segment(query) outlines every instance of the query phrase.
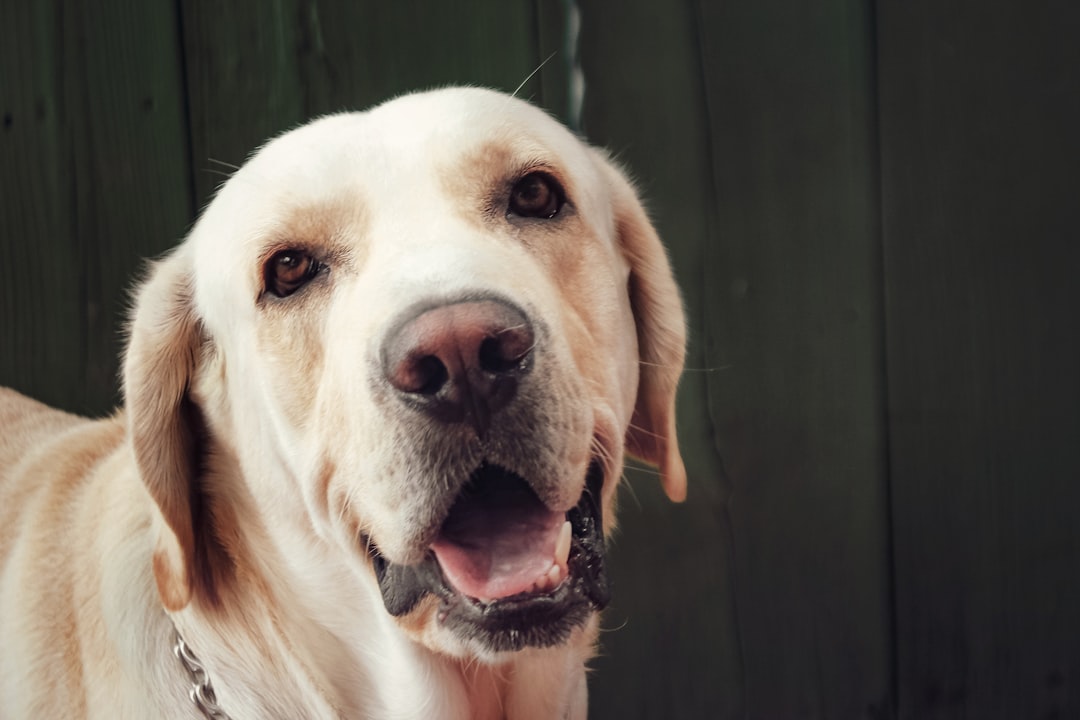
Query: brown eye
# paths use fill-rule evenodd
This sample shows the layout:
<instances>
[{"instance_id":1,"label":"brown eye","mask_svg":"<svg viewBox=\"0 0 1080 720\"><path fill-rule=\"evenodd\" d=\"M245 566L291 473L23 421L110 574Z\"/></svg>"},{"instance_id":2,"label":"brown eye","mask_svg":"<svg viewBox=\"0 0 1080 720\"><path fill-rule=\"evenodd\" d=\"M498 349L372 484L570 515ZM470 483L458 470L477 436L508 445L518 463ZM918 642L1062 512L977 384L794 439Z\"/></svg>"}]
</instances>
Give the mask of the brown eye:
<instances>
[{"instance_id":1,"label":"brown eye","mask_svg":"<svg viewBox=\"0 0 1080 720\"><path fill-rule=\"evenodd\" d=\"M514 185L510 195L509 206L509 213L522 217L535 218L552 218L558 213L564 203L564 196L562 187L549 175L539 172L533 172L524 176Z\"/></svg>"},{"instance_id":2,"label":"brown eye","mask_svg":"<svg viewBox=\"0 0 1080 720\"><path fill-rule=\"evenodd\" d=\"M321 268L321 264L308 253L301 250L289 249L278 252L272 256L265 269L265 286L268 291L279 297L285 297L293 293L314 277Z\"/></svg>"}]
</instances>

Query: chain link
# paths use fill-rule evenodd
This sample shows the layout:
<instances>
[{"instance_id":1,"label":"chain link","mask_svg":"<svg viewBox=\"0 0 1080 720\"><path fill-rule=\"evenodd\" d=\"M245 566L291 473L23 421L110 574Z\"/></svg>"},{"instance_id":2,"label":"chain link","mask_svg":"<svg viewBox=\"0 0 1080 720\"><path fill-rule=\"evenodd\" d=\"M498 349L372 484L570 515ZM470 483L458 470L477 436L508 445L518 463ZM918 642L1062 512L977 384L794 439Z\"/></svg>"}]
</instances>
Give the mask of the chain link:
<instances>
[{"instance_id":1,"label":"chain link","mask_svg":"<svg viewBox=\"0 0 1080 720\"><path fill-rule=\"evenodd\" d=\"M176 630L173 650L174 654L182 663L192 678L192 687L189 693L191 700L204 715L210 720L230 720L229 716L218 706L212 684L205 668Z\"/></svg>"}]
</instances>

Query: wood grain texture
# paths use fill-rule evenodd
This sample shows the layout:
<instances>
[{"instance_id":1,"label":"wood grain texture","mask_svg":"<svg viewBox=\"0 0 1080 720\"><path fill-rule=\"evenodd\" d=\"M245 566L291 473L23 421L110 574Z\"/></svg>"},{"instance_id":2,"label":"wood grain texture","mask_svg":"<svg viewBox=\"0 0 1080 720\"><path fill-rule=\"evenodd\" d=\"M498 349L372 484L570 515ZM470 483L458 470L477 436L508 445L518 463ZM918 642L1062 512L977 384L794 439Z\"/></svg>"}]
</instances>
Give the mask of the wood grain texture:
<instances>
[{"instance_id":1,"label":"wood grain texture","mask_svg":"<svg viewBox=\"0 0 1080 720\"><path fill-rule=\"evenodd\" d=\"M613 589L612 605L606 612L590 699L591 718L614 719L744 717L745 699L740 614L733 591L737 577L731 543L730 489L713 442L710 410L704 402L708 385L720 372L703 345L705 288L712 281L704 261L705 247L714 240L711 167L699 55L692 9L685 3L669 4L661 14L651 2L581 2L581 58L585 76L584 133L590 140L608 148L633 174L654 222L671 255L674 270L684 295L690 326L689 368L679 392L679 437L691 479L686 504L673 506L664 496L655 473L629 472L620 496L619 529L609 551Z\"/></svg>"},{"instance_id":2,"label":"wood grain texture","mask_svg":"<svg viewBox=\"0 0 1080 720\"><path fill-rule=\"evenodd\" d=\"M528 94L524 95L545 108L575 132L580 131L580 117L574 117L571 112L572 74L580 53L577 43L579 36L571 26L576 21L572 16L571 3L567 0L535 0L536 14L536 61L540 69L535 77L535 82L528 86ZM580 14L576 19L580 31Z\"/></svg>"},{"instance_id":3,"label":"wood grain texture","mask_svg":"<svg viewBox=\"0 0 1080 720\"><path fill-rule=\"evenodd\" d=\"M1080 555L1080 322L1077 169L1080 165L1080 6L1064 3L1028 5L1000 2L921 2L883 4L879 20L891 454L894 495L900 718L1063 718L1080 716L1080 585L1075 571Z\"/></svg>"},{"instance_id":4,"label":"wood grain texture","mask_svg":"<svg viewBox=\"0 0 1080 720\"><path fill-rule=\"evenodd\" d=\"M655 474L631 471L621 494L620 525L609 554L614 585L613 604L604 617L601 651L591 680L590 717L612 719L745 717L744 667L730 512L730 489L712 438L712 422L706 400L709 384L725 374L707 354L703 343L706 294L711 272L705 264L706 247L715 240L709 139L693 10L687 3L669 4L661 14L651 2L580 2L582 14L581 57L585 72L584 131L589 140L605 146L632 171L659 232L668 247L684 295L690 326L689 371L681 384L679 411L680 440L690 476L689 499L676 507L664 497Z\"/></svg>"},{"instance_id":5,"label":"wood grain texture","mask_svg":"<svg viewBox=\"0 0 1080 720\"><path fill-rule=\"evenodd\" d=\"M205 202L219 183L264 141L302 122L327 113L363 109L404 92L454 84L481 85L514 92L546 56L562 48L553 36L560 21L550 13L554 0L520 3L431 3L420 0L321 3L310 0L272 0L222 4L208 0L181 0L184 28L197 194ZM560 72L559 62L542 69L518 94L544 105L541 81ZM540 39L537 27L544 20L548 34ZM560 111L560 99L551 91L554 112Z\"/></svg>"},{"instance_id":6,"label":"wood grain texture","mask_svg":"<svg viewBox=\"0 0 1080 720\"><path fill-rule=\"evenodd\" d=\"M844 718L889 716L892 676L882 314L872 16L866 3L846 0L799 4L775 1L697 4L715 184L716 232L702 250L709 279L703 303L708 363L725 368L708 383L708 408L728 487L736 581L732 588L739 611L748 718Z\"/></svg>"},{"instance_id":7,"label":"wood grain texture","mask_svg":"<svg viewBox=\"0 0 1080 720\"><path fill-rule=\"evenodd\" d=\"M4 160L10 159L22 172L5 172L4 219L0 227L14 282L12 301L3 303L5 333L11 332L15 354L6 353L2 381L62 407L88 413L105 413L118 399L117 365L127 290L142 257L158 254L182 236L190 215L186 135L177 28L173 5L168 2L83 3L69 7L36 3L23 9L5 3L5 13L20 14L2 25L12 34L3 45L14 56L3 66L23 70L4 74L13 85L4 92Z\"/></svg>"},{"instance_id":8,"label":"wood grain texture","mask_svg":"<svg viewBox=\"0 0 1080 720\"><path fill-rule=\"evenodd\" d=\"M195 193L200 208L205 207L216 189L265 141L301 123L305 116L299 64L296 57L301 45L300 11L294 0L246 0L224 3L207 0L180 0L193 174Z\"/></svg>"},{"instance_id":9,"label":"wood grain texture","mask_svg":"<svg viewBox=\"0 0 1080 720\"><path fill-rule=\"evenodd\" d=\"M192 211L183 79L181 70L178 23L173 3L165 0L79 3L66 12L69 48L79 48L79 57L72 58L69 102L74 140L77 232L83 251L86 352L86 404L91 408L107 408L118 401L117 374L129 290L145 259L155 257L176 244L185 234Z\"/></svg>"},{"instance_id":10,"label":"wood grain texture","mask_svg":"<svg viewBox=\"0 0 1080 720\"><path fill-rule=\"evenodd\" d=\"M586 132L611 145L642 175L685 289L696 343L690 364L708 372L689 374L684 387L682 417L693 488L688 506L671 512L656 505L657 492L642 502L648 525L630 516L615 548L617 589L615 610L627 613L628 634L608 636L594 687L619 704L609 717L850 717L887 714L891 679L879 276L870 18L861 4L833 3L793 12L778 3L668 7L661 16L650 3L582 3L587 77Z\"/></svg>"},{"instance_id":11,"label":"wood grain texture","mask_svg":"<svg viewBox=\"0 0 1080 720\"><path fill-rule=\"evenodd\" d=\"M66 130L67 117L64 88L63 32L59 10L49 3L4 3L0 12L0 109L2 116L0 139L0 273L0 382L59 404L76 407L83 401L84 332L81 308L80 252L75 232L75 213L71 203L72 141Z\"/></svg>"}]
</instances>

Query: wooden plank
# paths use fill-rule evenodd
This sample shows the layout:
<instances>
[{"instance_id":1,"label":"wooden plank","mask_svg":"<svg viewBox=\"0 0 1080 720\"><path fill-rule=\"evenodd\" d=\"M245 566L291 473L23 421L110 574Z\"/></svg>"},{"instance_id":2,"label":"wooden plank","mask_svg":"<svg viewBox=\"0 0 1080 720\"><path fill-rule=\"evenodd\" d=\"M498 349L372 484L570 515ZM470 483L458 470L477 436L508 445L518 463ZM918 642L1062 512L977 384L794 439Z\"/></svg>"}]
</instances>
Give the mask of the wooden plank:
<instances>
[{"instance_id":1,"label":"wooden plank","mask_svg":"<svg viewBox=\"0 0 1080 720\"><path fill-rule=\"evenodd\" d=\"M751 718L888 716L892 678L890 624L881 309L871 15L865 3L837 0L797 6L776 1L700 5L700 24L711 125L719 229L706 251L709 285L706 329L712 362L727 368L708 388L717 446L732 487L732 512L748 711Z\"/></svg>"},{"instance_id":2,"label":"wooden plank","mask_svg":"<svg viewBox=\"0 0 1080 720\"><path fill-rule=\"evenodd\" d=\"M391 3L370 0L324 7L308 16L311 51L303 57L308 113L322 113L348 109L359 109L401 93L451 84L472 84L514 91L537 66L536 17L530 3L493 3L479 0L457 3L432 3L421 0L407 0ZM528 98L535 93L536 84L523 88L522 96Z\"/></svg>"},{"instance_id":3,"label":"wooden plank","mask_svg":"<svg viewBox=\"0 0 1080 720\"><path fill-rule=\"evenodd\" d=\"M704 264L704 250L714 236L709 143L693 14L687 4L669 5L661 13L648 1L629 2L582 2L580 54L585 73L584 131L591 141L606 146L633 171L660 234L668 246L689 313L691 341L687 373L680 388L679 409L680 440L690 477L689 500L679 507L667 502L654 475L629 472L620 504L620 528L609 551L614 590L613 603L604 615L600 651L590 683L590 717L629 720L637 718L732 718L745 716L744 672L736 594L736 572L731 540L730 493L714 444L706 388L718 375L703 343L705 290L709 280Z\"/></svg>"},{"instance_id":4,"label":"wooden plank","mask_svg":"<svg viewBox=\"0 0 1080 720\"><path fill-rule=\"evenodd\" d=\"M0 96L0 192L4 199L0 204L0 382L55 404L74 406L82 402L83 335L81 330L79 253L74 234L75 220L71 199L70 139L65 132L66 111L63 85L62 40L59 9L46 3L4 3L0 12Z\"/></svg>"},{"instance_id":5,"label":"wooden plank","mask_svg":"<svg viewBox=\"0 0 1080 720\"><path fill-rule=\"evenodd\" d=\"M255 1L224 4L207 0L182 0L193 134L193 153L199 197L207 200L231 165L238 165L266 139L314 116L345 110L359 110L404 92L450 84L474 84L514 91L554 48L554 38L539 38L537 10L528 3L491 3L480 0L455 4L405 0L393 3L375 1L317 4L291 0ZM542 70L519 94L542 102L541 79L558 71L556 66ZM551 19L544 26L553 34Z\"/></svg>"},{"instance_id":6,"label":"wooden plank","mask_svg":"<svg viewBox=\"0 0 1080 720\"><path fill-rule=\"evenodd\" d=\"M129 290L145 259L162 253L181 239L191 218L192 204L179 29L174 4L167 0L128 0L124 2L81 3L65 14L69 51L68 90L76 189L77 236L82 250L86 347L86 408L98 412L106 411L119 401L118 369Z\"/></svg>"},{"instance_id":7,"label":"wooden plank","mask_svg":"<svg viewBox=\"0 0 1080 720\"><path fill-rule=\"evenodd\" d=\"M105 413L118 397L117 367L126 290L142 256L158 253L181 235L190 215L185 124L175 14L170 2L82 4L55 15L43 4L3 25L16 35L3 44L16 54L6 66L31 68L12 95L11 122L4 137L4 194L19 201L5 204L5 251L13 255L3 266L19 296L4 304L5 328L18 352L4 355L6 381L52 403L82 412Z\"/></svg>"},{"instance_id":8,"label":"wooden plank","mask_svg":"<svg viewBox=\"0 0 1080 720\"><path fill-rule=\"evenodd\" d=\"M692 490L686 508L665 508L652 486L637 483L644 519L628 512L616 548L616 627L625 615L627 632L606 634L593 697L605 717L814 718L888 716L891 678L879 251L871 19L862 3L832 2L795 7L779 1L669 5L659 14L652 3L583 3L587 134L610 145L639 172L686 292L694 339L690 373L684 384L682 422Z\"/></svg>"},{"instance_id":9,"label":"wooden plank","mask_svg":"<svg viewBox=\"0 0 1080 720\"><path fill-rule=\"evenodd\" d=\"M706 366L719 369L705 377L707 406L698 408L695 423L710 427L712 473L697 481L717 484L727 530L722 537L732 570L726 605L735 608L742 677L742 709L728 717L779 718L883 717L890 713L892 680L882 324L872 17L866 3L843 0L797 5L773 1L697 4L696 24L708 116L709 146L697 149L711 158L714 184L710 190L715 226L700 246L701 294L697 310ZM677 146L680 137L661 126L645 134L643 141ZM693 611L704 617L714 609L713 598L691 593ZM637 50L653 62L673 45ZM666 119L675 114L657 97L653 114ZM704 546L693 559L700 566L719 550ZM695 716L713 716L703 704ZM663 73L668 84L678 70Z\"/></svg>"},{"instance_id":10,"label":"wooden plank","mask_svg":"<svg viewBox=\"0 0 1080 720\"><path fill-rule=\"evenodd\" d=\"M299 4L293 0L243 0L223 3L210 0L180 0L191 146L191 159L197 203L200 209L210 200L215 189L256 149L268 139L303 121L303 93L296 54L300 44L298 23L301 18Z\"/></svg>"},{"instance_id":11,"label":"wooden plank","mask_svg":"<svg viewBox=\"0 0 1080 720\"><path fill-rule=\"evenodd\" d=\"M900 718L1059 718L1080 716L1080 583L1074 570L1080 561L1080 442L1080 299L1076 168L1080 166L1080 42L1080 6L1067 3L1020 4L1001 2L937 3L924 1L884 4L880 13L883 203L887 296L890 426L895 528Z\"/></svg>"},{"instance_id":12,"label":"wooden plank","mask_svg":"<svg viewBox=\"0 0 1080 720\"><path fill-rule=\"evenodd\" d=\"M565 0L536 0L536 65L544 64L537 74L537 82L526 87L533 100L544 107L574 131L580 131L580 108L574 108L572 98L575 67L580 71L578 42L580 33L580 15L572 3Z\"/></svg>"}]
</instances>

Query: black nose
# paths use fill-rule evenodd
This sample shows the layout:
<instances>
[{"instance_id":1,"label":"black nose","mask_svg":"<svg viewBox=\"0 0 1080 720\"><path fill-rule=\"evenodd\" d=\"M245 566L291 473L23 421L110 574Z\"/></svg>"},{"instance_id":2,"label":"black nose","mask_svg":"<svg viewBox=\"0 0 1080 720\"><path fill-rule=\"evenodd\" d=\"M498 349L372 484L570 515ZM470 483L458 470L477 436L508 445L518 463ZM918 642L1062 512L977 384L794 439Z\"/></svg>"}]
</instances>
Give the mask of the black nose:
<instances>
[{"instance_id":1,"label":"black nose","mask_svg":"<svg viewBox=\"0 0 1080 720\"><path fill-rule=\"evenodd\" d=\"M472 425L480 437L487 432L493 414L508 404L515 396L520 379L531 371L535 340L533 327L523 312L507 303L495 299L453 303L424 310L400 324L384 340L381 357L384 376L404 399L443 422L463 422Z\"/></svg>"}]
</instances>

